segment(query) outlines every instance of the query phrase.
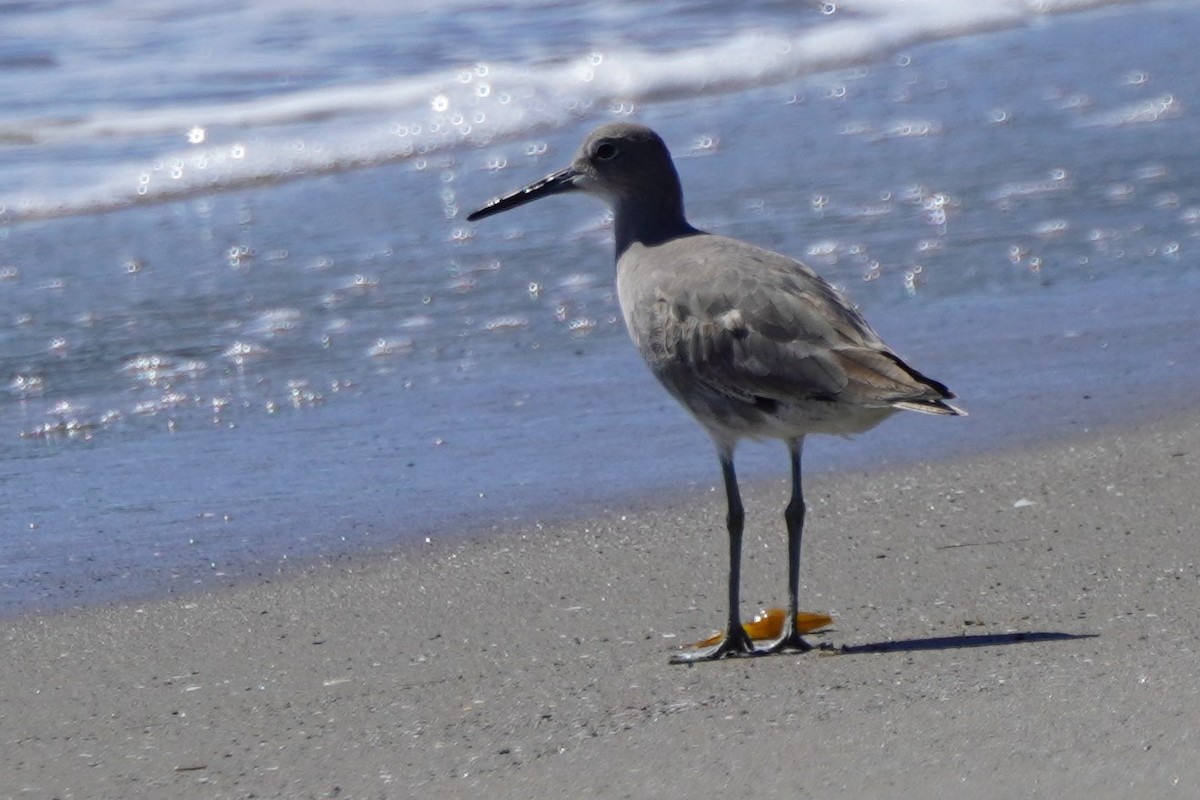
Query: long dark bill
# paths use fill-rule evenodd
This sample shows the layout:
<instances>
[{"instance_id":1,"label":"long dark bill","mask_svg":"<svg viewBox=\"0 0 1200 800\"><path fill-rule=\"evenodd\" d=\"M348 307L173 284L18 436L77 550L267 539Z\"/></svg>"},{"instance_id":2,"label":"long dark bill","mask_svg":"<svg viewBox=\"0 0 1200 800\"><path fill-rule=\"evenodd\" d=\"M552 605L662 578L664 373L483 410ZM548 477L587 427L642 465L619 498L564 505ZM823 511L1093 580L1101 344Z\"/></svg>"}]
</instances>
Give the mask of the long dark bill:
<instances>
[{"instance_id":1,"label":"long dark bill","mask_svg":"<svg viewBox=\"0 0 1200 800\"><path fill-rule=\"evenodd\" d=\"M485 206L469 215L467 221L476 221L525 204L542 197L576 190L575 181L579 174L571 167L567 167L514 192L491 200Z\"/></svg>"}]
</instances>

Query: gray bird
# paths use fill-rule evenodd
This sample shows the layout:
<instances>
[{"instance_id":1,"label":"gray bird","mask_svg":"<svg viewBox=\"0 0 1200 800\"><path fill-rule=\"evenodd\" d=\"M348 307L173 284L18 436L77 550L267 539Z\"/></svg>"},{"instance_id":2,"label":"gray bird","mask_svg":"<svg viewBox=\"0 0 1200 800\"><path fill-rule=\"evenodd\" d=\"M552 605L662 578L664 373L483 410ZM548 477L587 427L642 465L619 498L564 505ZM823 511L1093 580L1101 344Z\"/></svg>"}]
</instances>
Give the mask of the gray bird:
<instances>
[{"instance_id":1,"label":"gray bird","mask_svg":"<svg viewBox=\"0 0 1200 800\"><path fill-rule=\"evenodd\" d=\"M571 165L512 193L495 199L468 217L472 222L553 194L581 191L604 199L614 210L618 298L628 331L653 374L713 438L720 461L728 503L727 526L729 542L728 619L723 638L711 647L681 652L671 658L676 663L715 659L728 655L754 655L812 648L794 628L798 602L801 539L805 512L801 479L801 453L806 434L848 435L868 430L900 409L943 415L965 415L947 401L956 397L944 385L919 373L894 354L847 299L803 263L745 242L697 230L685 218L682 188L668 148L654 131L639 124L615 123L599 127L587 137ZM792 475L791 498L784 515L788 533L788 601L783 632L777 640L756 647L741 625L739 605L740 566L744 513L733 461L735 447L742 438L783 440L789 448Z\"/></svg>"}]
</instances>

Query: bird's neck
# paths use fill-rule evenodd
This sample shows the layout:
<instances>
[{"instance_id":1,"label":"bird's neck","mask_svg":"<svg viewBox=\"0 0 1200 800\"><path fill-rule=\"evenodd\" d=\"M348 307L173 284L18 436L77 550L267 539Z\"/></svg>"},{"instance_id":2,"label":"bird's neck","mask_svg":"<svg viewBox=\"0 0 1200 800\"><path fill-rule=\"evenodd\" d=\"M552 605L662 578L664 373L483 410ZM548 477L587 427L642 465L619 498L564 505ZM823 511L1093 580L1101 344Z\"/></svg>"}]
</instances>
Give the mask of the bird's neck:
<instances>
[{"instance_id":1,"label":"bird's neck","mask_svg":"<svg viewBox=\"0 0 1200 800\"><path fill-rule=\"evenodd\" d=\"M614 218L616 253L618 259L634 243L652 246L674 238L697 232L686 219L681 198L668 198L657 204L640 203L635 206L619 205L614 208Z\"/></svg>"}]
</instances>

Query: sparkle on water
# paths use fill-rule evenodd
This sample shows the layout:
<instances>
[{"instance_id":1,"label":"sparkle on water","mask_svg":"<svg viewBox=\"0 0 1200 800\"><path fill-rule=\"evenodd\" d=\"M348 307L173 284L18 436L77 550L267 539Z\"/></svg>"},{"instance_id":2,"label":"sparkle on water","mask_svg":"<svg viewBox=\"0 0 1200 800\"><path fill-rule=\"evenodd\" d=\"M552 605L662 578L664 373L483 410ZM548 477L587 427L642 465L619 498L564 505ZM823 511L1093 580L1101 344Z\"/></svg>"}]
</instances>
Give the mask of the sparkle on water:
<instances>
[{"instance_id":1,"label":"sparkle on water","mask_svg":"<svg viewBox=\"0 0 1200 800\"><path fill-rule=\"evenodd\" d=\"M1027 301L1109 284L1121 292L1193 270L1200 237L1200 175L1185 154L1196 133L1197 94L1192 10L1184 3L1045 17L1017 3L1013 19L982 19L996 4L938 3L969 18L961 32L1040 21L986 36L920 44L941 22L876 14L872 2L786 11L795 36L768 34L775 4L738 4L721 13L739 23L735 37L714 36L711 14L678 15L676 6L540 6L548 27L532 33L516 6L448 44L431 25L449 11L335 34L338 14L318 7L297 19L291 3L233 1L221 13L251 17L225 40L251 63L212 74L211 36L151 61L165 82L131 79L138 54L88 39L88 24L66 26L61 35L89 43L0 76L16 102L0 113L0 430L12 492L29 496L15 530L50 514L20 479L36 465L94 459L96 474L129 470L102 460L128 443L217 451L216 481L259 429L314 442L332 426L348 467L330 526L340 536L383 530L353 518L378 499L347 498L369 470L406 504L404 515L378 501L376 520L419 519L408 507L461 509L452 486L470 480L481 509L498 500L492 479L541 501L567 472L538 458L563 459L584 433L562 434L571 424L603 436L645 413L662 439L617 477L637 486L675 478L655 454L675 457L696 434L664 397L640 401L645 376L624 335L612 284L611 219L596 203L565 201L503 218L481 240L463 214L496 193L564 165L585 131L602 119L634 117L662 131L677 158L693 223L801 257L850 293L890 342L911 332L910 356L933 371L944 310L1011 302L1015 328L1031 325ZM132 0L116 0L102 12L130 14L123 36L145 43L213 20L214 9L172 16L183 0L168 0L151 24ZM980 359L944 346L937 372L967 399L1005 394L972 371ZM162 512L123 516L99 503L79 537L161 526ZM256 21L281 20L313 48L307 70L295 73L296 47L255 43ZM230 496L215 492L186 519L224 520ZM647 13L654 18L606 41L590 41L597 32ZM27 4L0 12L8 23L43 18ZM99 7L70 3L57 13L96 21ZM258 505L291 508L289 485ZM1151 38L1127 35L1142 20L1158 21ZM1067 365L1058 380L1080 380L1088 365ZM700 470L678 480L711 480L703 451ZM386 16L395 12L369 2L355 8ZM129 93L108 102L101 84ZM1072 336L1098 335L1073 319Z\"/></svg>"}]
</instances>

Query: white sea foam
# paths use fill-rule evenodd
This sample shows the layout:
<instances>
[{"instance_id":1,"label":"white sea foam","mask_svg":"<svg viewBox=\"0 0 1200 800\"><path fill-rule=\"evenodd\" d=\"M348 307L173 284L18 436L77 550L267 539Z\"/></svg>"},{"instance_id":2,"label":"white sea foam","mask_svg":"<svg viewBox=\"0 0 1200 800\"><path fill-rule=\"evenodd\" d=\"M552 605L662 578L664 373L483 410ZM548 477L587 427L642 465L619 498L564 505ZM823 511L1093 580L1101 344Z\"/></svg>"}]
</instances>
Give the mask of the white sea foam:
<instances>
[{"instance_id":1,"label":"white sea foam","mask_svg":"<svg viewBox=\"0 0 1200 800\"><path fill-rule=\"evenodd\" d=\"M351 81L294 90L279 86L233 99L164 100L131 107L122 103L87 103L85 111L51 104L0 116L0 161L5 147L21 151L0 194L0 210L9 218L39 218L110 210L130 205L424 157L437 150L522 136L614 109L633 109L637 104L779 83L812 73L869 63L919 43L1027 24L1048 13L1085 10L1107 3L1097 0L843 0L821 19L766 9L726 36L696 45L682 38L658 48L603 44L619 40L619 29L593 31L593 46L575 55L544 58L536 47L525 47L520 57L417 72L386 80ZM239 7L234 24L250 29L242 34L245 47L279 27L286 4L267 2ZM386 17L430 8L421 2L397 9L364 0L353 3L355 14ZM247 54L243 70L278 71L282 66ZM483 7L464 0L453 12L465 19L485 13ZM75 154L70 172L50 170L65 149ZM132 80L131 64L113 68L112 80ZM47 20L40 16L18 31L34 35ZM204 45L194 37L180 58ZM162 56L148 63L162 70ZM105 28L100 20L77 20Z\"/></svg>"}]
</instances>

